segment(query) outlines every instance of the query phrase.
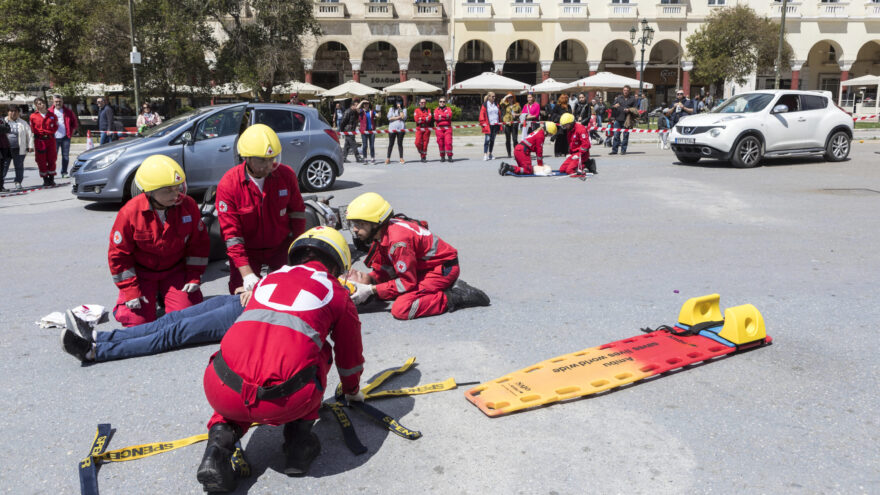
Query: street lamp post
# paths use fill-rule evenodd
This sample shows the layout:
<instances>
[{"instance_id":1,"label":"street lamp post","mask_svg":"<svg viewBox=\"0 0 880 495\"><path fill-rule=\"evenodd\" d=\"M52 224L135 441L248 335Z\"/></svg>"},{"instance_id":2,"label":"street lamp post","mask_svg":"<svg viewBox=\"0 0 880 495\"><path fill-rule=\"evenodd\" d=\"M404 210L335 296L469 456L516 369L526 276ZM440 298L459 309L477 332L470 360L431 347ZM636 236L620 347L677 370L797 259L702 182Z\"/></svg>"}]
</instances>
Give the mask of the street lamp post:
<instances>
[{"instance_id":1,"label":"street lamp post","mask_svg":"<svg viewBox=\"0 0 880 495\"><path fill-rule=\"evenodd\" d=\"M136 113L139 112L140 107L139 96L139 84L136 66L141 63L141 58L140 54L137 50L135 42L135 37L133 17L133 0L129 0L129 17L130 29L131 45L132 47L130 55L130 61L132 65L134 89L134 106Z\"/></svg>"},{"instance_id":2,"label":"street lamp post","mask_svg":"<svg viewBox=\"0 0 880 495\"><path fill-rule=\"evenodd\" d=\"M641 44L641 57L639 69L639 94L641 95L643 91L644 54L647 46L650 46L653 40L654 33L654 29L648 26L648 20L644 19L641 22L641 29L640 33L634 25L629 31L632 44Z\"/></svg>"}]
</instances>

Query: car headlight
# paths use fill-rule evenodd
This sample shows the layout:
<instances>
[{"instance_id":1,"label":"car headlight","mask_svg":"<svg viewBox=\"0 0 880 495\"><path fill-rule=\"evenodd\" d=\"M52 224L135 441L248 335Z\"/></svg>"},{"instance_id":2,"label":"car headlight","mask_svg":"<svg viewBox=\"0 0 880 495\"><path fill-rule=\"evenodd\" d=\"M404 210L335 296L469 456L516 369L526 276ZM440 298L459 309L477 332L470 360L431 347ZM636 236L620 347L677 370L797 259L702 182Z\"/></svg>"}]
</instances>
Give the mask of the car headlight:
<instances>
[{"instance_id":1,"label":"car headlight","mask_svg":"<svg viewBox=\"0 0 880 495\"><path fill-rule=\"evenodd\" d=\"M115 162L121 155L125 151L124 149L120 149L108 153L94 160L85 167L85 170L100 170L106 168Z\"/></svg>"},{"instance_id":2,"label":"car headlight","mask_svg":"<svg viewBox=\"0 0 880 495\"><path fill-rule=\"evenodd\" d=\"M712 128L709 132L710 136L713 137L718 137L721 133L723 129L724 128Z\"/></svg>"}]
</instances>

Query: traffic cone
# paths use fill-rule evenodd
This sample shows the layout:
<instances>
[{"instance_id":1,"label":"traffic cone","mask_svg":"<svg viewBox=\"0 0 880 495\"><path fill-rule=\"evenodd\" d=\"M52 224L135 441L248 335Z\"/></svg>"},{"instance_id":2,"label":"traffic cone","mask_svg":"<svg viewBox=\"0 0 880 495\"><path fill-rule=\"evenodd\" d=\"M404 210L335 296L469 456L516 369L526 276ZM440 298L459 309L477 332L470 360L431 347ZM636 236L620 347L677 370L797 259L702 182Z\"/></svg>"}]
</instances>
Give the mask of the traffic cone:
<instances>
[{"instance_id":1,"label":"traffic cone","mask_svg":"<svg viewBox=\"0 0 880 495\"><path fill-rule=\"evenodd\" d=\"M91 135L90 130L87 131L86 150L90 150L94 148L94 144Z\"/></svg>"}]
</instances>

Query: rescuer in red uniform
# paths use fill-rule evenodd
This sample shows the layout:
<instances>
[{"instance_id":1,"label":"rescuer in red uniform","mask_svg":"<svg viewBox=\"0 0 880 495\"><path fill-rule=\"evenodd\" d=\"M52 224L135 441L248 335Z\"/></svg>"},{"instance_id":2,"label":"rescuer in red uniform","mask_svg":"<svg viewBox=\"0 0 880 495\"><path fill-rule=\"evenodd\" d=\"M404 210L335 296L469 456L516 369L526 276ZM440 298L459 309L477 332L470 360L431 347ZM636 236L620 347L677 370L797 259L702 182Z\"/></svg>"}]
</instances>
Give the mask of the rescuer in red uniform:
<instances>
[{"instance_id":1,"label":"rescuer in red uniform","mask_svg":"<svg viewBox=\"0 0 880 495\"><path fill-rule=\"evenodd\" d=\"M414 111L414 119L417 129L415 132L415 145L420 155L422 163L426 162L427 151L431 132L431 124L433 119L431 110L426 107L426 101L423 97L419 102L419 106Z\"/></svg>"},{"instance_id":2,"label":"rescuer in red uniform","mask_svg":"<svg viewBox=\"0 0 880 495\"><path fill-rule=\"evenodd\" d=\"M373 270L368 274L354 270L349 271L349 281L354 283L356 290L351 296L358 305L374 294L381 300L393 300L391 312L396 319L410 319L441 314L448 311L477 306L488 306L490 302L487 294L461 281L456 282L459 276L458 252L454 248L427 229L427 223L414 220L401 215L394 215L390 204L376 193L366 193L354 199L347 208L347 217L351 224L351 230L360 242L371 243L365 264Z\"/></svg>"},{"instance_id":3,"label":"rescuer in red uniform","mask_svg":"<svg viewBox=\"0 0 880 495\"><path fill-rule=\"evenodd\" d=\"M134 181L143 192L126 203L118 213L111 232L108 254L111 275L120 291L113 313L118 322L126 327L150 322L156 320L156 304L158 299L163 299L166 312L176 311L202 302L200 279L208 263L209 237L201 218L200 211L194 200L186 194L185 174L176 161L164 155L152 155L143 161L137 170Z\"/></svg>"},{"instance_id":4,"label":"rescuer in red uniform","mask_svg":"<svg viewBox=\"0 0 880 495\"><path fill-rule=\"evenodd\" d=\"M585 168L589 173L596 173L595 161L590 158L590 152L591 144L586 127L579 122L575 122L574 114L566 113L560 117L560 125L562 129L566 131L569 141L569 155L560 167L559 172L566 174L573 174L577 172L583 172Z\"/></svg>"},{"instance_id":5,"label":"rescuer in red uniform","mask_svg":"<svg viewBox=\"0 0 880 495\"><path fill-rule=\"evenodd\" d=\"M257 284L245 310L222 339L219 352L214 355L203 376L206 398L215 411L208 424L209 439L196 477L206 491L232 491L237 483L230 461L235 442L245 433L253 422L272 425L284 425L285 475L300 476L306 474L311 463L320 452L320 441L310 429L317 418L334 354L343 392L349 400L364 400L358 386L364 363L358 313L347 291L336 278L352 266L348 244L339 232L329 227L315 227L297 238L290 248L289 265L270 274Z\"/></svg>"},{"instance_id":6,"label":"rescuer in red uniform","mask_svg":"<svg viewBox=\"0 0 880 495\"><path fill-rule=\"evenodd\" d=\"M556 124L548 121L544 123L535 131L530 134L514 147L514 156L516 160L517 166L512 166L502 161L499 170L499 174L503 176L506 172L511 172L518 175L530 175L535 172L531 163L531 153L534 152L536 156L538 166L543 166L543 145L546 134L555 135L557 130Z\"/></svg>"},{"instance_id":7,"label":"rescuer in red uniform","mask_svg":"<svg viewBox=\"0 0 880 495\"><path fill-rule=\"evenodd\" d=\"M452 130L451 126L452 118L452 112L450 108L446 106L446 99L442 97L438 101L438 106L434 111L433 115L437 142L438 144L441 162L448 161L452 161L453 150L452 145Z\"/></svg>"},{"instance_id":8,"label":"rescuer in red uniform","mask_svg":"<svg viewBox=\"0 0 880 495\"><path fill-rule=\"evenodd\" d=\"M54 178L56 174L57 147L55 133L58 129L58 123L56 115L48 110L46 102L43 98L38 97L33 101L36 111L29 116L30 124L34 137L35 160L38 166L39 174L43 180L43 186L55 186Z\"/></svg>"},{"instance_id":9,"label":"rescuer in red uniform","mask_svg":"<svg viewBox=\"0 0 880 495\"><path fill-rule=\"evenodd\" d=\"M281 143L276 133L269 127L263 124L257 124L245 129L238 141L238 151L244 162L227 171L219 182L216 199L216 208L230 263L229 291L232 295L237 288L243 287L245 291L251 290L258 281L263 265L267 265L270 272L286 264L289 244L305 230L305 206L299 189L296 175L290 167L277 163L276 158L281 152Z\"/></svg>"}]
</instances>

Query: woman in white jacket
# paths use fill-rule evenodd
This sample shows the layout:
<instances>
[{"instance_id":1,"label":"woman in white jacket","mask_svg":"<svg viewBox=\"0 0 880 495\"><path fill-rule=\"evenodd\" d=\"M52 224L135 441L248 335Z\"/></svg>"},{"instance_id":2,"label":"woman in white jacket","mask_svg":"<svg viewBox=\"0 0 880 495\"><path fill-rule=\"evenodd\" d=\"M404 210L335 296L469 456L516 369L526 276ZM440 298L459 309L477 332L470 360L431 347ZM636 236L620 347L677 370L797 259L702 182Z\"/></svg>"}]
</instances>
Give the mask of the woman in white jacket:
<instances>
[{"instance_id":1,"label":"woman in white jacket","mask_svg":"<svg viewBox=\"0 0 880 495\"><path fill-rule=\"evenodd\" d=\"M14 183L16 189L20 189L23 178L25 156L29 151L33 152L34 141L32 132L29 123L20 118L20 109L17 105L11 104L7 107L7 117L3 119L10 128L6 135L10 145L10 152L11 156L5 157L0 164L0 189L1 189L11 162L14 166L15 174Z\"/></svg>"}]
</instances>

